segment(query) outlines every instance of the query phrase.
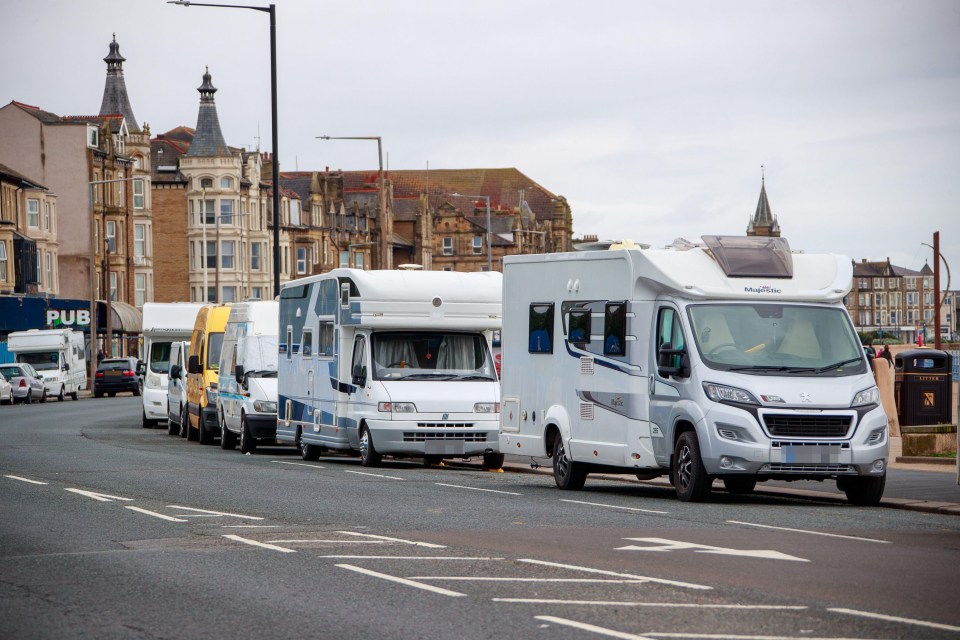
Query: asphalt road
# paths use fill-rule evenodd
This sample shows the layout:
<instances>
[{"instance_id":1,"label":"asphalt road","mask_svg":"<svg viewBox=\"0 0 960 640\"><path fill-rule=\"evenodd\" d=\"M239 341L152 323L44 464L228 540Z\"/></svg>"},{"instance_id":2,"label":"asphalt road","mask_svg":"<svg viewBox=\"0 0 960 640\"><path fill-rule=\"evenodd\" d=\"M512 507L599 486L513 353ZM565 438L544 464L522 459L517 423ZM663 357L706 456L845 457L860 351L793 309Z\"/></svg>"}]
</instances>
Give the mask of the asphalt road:
<instances>
[{"instance_id":1,"label":"asphalt road","mask_svg":"<svg viewBox=\"0 0 960 640\"><path fill-rule=\"evenodd\" d=\"M583 492L560 492L546 475L488 472L457 463L431 468L412 462L387 460L381 469L363 469L356 458L333 456L307 463L288 447L261 447L254 456L202 445L140 426L139 398L120 397L0 408L0 632L3 638L525 638L529 639L600 638L960 638L960 517L768 495L734 496L718 491L706 504L680 503L668 488L623 481L589 480Z\"/></svg>"}]
</instances>

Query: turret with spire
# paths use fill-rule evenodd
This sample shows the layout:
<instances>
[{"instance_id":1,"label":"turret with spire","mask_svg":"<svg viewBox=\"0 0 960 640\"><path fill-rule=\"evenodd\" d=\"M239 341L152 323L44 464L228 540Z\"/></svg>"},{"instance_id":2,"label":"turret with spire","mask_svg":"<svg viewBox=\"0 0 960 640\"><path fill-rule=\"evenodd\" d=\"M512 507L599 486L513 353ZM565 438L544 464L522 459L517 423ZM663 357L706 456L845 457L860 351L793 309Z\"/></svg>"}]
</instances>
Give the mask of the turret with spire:
<instances>
[{"instance_id":1,"label":"turret with spire","mask_svg":"<svg viewBox=\"0 0 960 640\"><path fill-rule=\"evenodd\" d=\"M214 97L217 90L212 83L212 77L207 68L203 77L203 84L197 89L201 96L197 124L194 138L189 149L185 155L189 157L200 157L231 156L230 151L225 141L220 128Z\"/></svg>"},{"instance_id":2,"label":"turret with spire","mask_svg":"<svg viewBox=\"0 0 960 640\"><path fill-rule=\"evenodd\" d=\"M128 131L132 133L140 133L141 130L134 116L126 88L122 66L125 59L119 52L119 46L114 33L113 40L109 46L109 54L103 59L107 64L107 75L103 97L99 115L103 116L119 114L123 116L126 122Z\"/></svg>"},{"instance_id":3,"label":"turret with spire","mask_svg":"<svg viewBox=\"0 0 960 640\"><path fill-rule=\"evenodd\" d=\"M749 222L746 234L748 236L781 237L780 228L776 217L772 214L765 188L765 176L763 170L763 165L761 165L762 173L761 191L756 211L753 217Z\"/></svg>"}]
</instances>

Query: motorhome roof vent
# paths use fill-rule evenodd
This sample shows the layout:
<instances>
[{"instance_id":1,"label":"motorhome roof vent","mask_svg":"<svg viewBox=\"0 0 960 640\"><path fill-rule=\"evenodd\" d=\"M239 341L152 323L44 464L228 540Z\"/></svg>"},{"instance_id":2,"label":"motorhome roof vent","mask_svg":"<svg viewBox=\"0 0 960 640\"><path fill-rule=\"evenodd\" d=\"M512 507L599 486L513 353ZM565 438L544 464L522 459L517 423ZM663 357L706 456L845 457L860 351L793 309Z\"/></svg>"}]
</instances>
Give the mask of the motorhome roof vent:
<instances>
[{"instance_id":1,"label":"motorhome roof vent","mask_svg":"<svg viewBox=\"0 0 960 640\"><path fill-rule=\"evenodd\" d=\"M792 278L793 265L791 251L786 238L778 237L738 236L701 236L711 253L720 265L727 277L747 277Z\"/></svg>"}]
</instances>

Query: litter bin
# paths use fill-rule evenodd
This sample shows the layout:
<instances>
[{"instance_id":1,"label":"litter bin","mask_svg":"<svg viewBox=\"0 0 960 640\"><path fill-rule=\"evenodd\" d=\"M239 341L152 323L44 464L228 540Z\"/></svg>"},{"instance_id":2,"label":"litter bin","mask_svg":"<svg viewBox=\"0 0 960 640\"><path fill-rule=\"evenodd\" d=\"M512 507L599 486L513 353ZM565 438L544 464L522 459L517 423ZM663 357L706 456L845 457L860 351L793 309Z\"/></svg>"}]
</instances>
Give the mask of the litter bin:
<instances>
[{"instance_id":1,"label":"litter bin","mask_svg":"<svg viewBox=\"0 0 960 640\"><path fill-rule=\"evenodd\" d=\"M952 367L950 354L944 351L929 349L915 349L902 352L895 356L895 393L899 422L901 426L944 424L952 424L952 394L951 381Z\"/></svg>"}]
</instances>

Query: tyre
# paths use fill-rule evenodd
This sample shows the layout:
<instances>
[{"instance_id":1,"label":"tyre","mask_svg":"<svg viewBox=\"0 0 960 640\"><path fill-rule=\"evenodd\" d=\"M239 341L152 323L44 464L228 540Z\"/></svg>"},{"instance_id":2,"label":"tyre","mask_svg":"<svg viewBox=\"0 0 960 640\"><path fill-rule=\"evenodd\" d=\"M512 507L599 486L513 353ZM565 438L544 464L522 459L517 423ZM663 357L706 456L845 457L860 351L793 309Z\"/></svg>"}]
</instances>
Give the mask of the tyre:
<instances>
[{"instance_id":1,"label":"tyre","mask_svg":"<svg viewBox=\"0 0 960 640\"><path fill-rule=\"evenodd\" d=\"M674 479L674 488L679 499L686 502L698 502L706 500L711 490L712 480L708 475L703 465L699 449L699 444L695 432L687 431L681 434L676 444L674 456L674 464L672 472Z\"/></svg>"},{"instance_id":2,"label":"tyre","mask_svg":"<svg viewBox=\"0 0 960 640\"><path fill-rule=\"evenodd\" d=\"M24 404L32 404L32 393L30 389L28 387L27 393L24 400Z\"/></svg>"},{"instance_id":3,"label":"tyre","mask_svg":"<svg viewBox=\"0 0 960 640\"><path fill-rule=\"evenodd\" d=\"M187 426L187 437L188 441L197 441L199 436L199 428L195 428L191 423L189 414L187 409L185 409L184 414L186 418L185 423ZM198 422L199 424L199 417Z\"/></svg>"},{"instance_id":4,"label":"tyre","mask_svg":"<svg viewBox=\"0 0 960 640\"><path fill-rule=\"evenodd\" d=\"M722 479L726 490L732 494L752 494L757 484L757 477L744 475L735 475L733 476L727 476Z\"/></svg>"},{"instance_id":5,"label":"tyre","mask_svg":"<svg viewBox=\"0 0 960 640\"><path fill-rule=\"evenodd\" d=\"M365 467L375 467L379 466L382 460L382 455L376 449L368 427L365 425L362 426L359 440L360 450L361 465Z\"/></svg>"},{"instance_id":6,"label":"tyre","mask_svg":"<svg viewBox=\"0 0 960 640\"><path fill-rule=\"evenodd\" d=\"M552 457L555 482L560 489L567 490L578 490L583 488L586 479L587 473L582 463L576 462L567 456L562 436L558 433L555 438Z\"/></svg>"},{"instance_id":7,"label":"tyre","mask_svg":"<svg viewBox=\"0 0 960 640\"><path fill-rule=\"evenodd\" d=\"M133 396L141 396L142 390L142 388L139 384L133 391Z\"/></svg>"},{"instance_id":8,"label":"tyre","mask_svg":"<svg viewBox=\"0 0 960 640\"><path fill-rule=\"evenodd\" d=\"M62 385L57 396L57 400L62 403L65 399L65 389L63 385Z\"/></svg>"},{"instance_id":9,"label":"tyre","mask_svg":"<svg viewBox=\"0 0 960 640\"><path fill-rule=\"evenodd\" d=\"M198 417L198 442L202 445L208 445L213 444L214 436L208 429L203 418L203 412L201 408L200 414Z\"/></svg>"},{"instance_id":10,"label":"tyre","mask_svg":"<svg viewBox=\"0 0 960 640\"><path fill-rule=\"evenodd\" d=\"M439 455L424 455L424 466L437 466L441 465L443 461L443 457Z\"/></svg>"},{"instance_id":11,"label":"tyre","mask_svg":"<svg viewBox=\"0 0 960 640\"><path fill-rule=\"evenodd\" d=\"M189 417L187 413L186 405L181 406L180 415L179 436L182 438L189 438Z\"/></svg>"},{"instance_id":12,"label":"tyre","mask_svg":"<svg viewBox=\"0 0 960 640\"><path fill-rule=\"evenodd\" d=\"M167 423L168 435L172 436L179 435L180 428L179 424L175 423L168 415Z\"/></svg>"},{"instance_id":13,"label":"tyre","mask_svg":"<svg viewBox=\"0 0 960 640\"><path fill-rule=\"evenodd\" d=\"M302 459L306 461L317 461L321 454L322 450L320 446L305 443L301 440L299 444Z\"/></svg>"},{"instance_id":14,"label":"tyre","mask_svg":"<svg viewBox=\"0 0 960 640\"><path fill-rule=\"evenodd\" d=\"M73 401L77 401L79 398L79 388L77 388L77 389L70 393L70 396Z\"/></svg>"},{"instance_id":15,"label":"tyre","mask_svg":"<svg viewBox=\"0 0 960 640\"><path fill-rule=\"evenodd\" d=\"M236 446L236 435L229 430L226 425L225 420L221 414L218 419L221 433L221 441L220 445L222 450L233 450Z\"/></svg>"},{"instance_id":16,"label":"tyre","mask_svg":"<svg viewBox=\"0 0 960 640\"><path fill-rule=\"evenodd\" d=\"M47 400L47 395L46 388L44 387L40 400L41 403L45 403Z\"/></svg>"},{"instance_id":17,"label":"tyre","mask_svg":"<svg viewBox=\"0 0 960 640\"><path fill-rule=\"evenodd\" d=\"M153 421L148 419L145 414L145 411L142 411L142 428L151 428L153 425Z\"/></svg>"},{"instance_id":18,"label":"tyre","mask_svg":"<svg viewBox=\"0 0 960 640\"><path fill-rule=\"evenodd\" d=\"M496 470L502 468L504 460L504 454L496 453L483 453L483 468Z\"/></svg>"},{"instance_id":19,"label":"tyre","mask_svg":"<svg viewBox=\"0 0 960 640\"><path fill-rule=\"evenodd\" d=\"M861 506L876 506L880 501L884 492L885 482L885 475L878 477L854 477L838 478L837 485L840 490L844 491L849 502L854 505Z\"/></svg>"},{"instance_id":20,"label":"tyre","mask_svg":"<svg viewBox=\"0 0 960 640\"><path fill-rule=\"evenodd\" d=\"M96 398L102 398L104 394L103 393L102 391L95 391L94 394Z\"/></svg>"},{"instance_id":21,"label":"tyre","mask_svg":"<svg viewBox=\"0 0 960 640\"><path fill-rule=\"evenodd\" d=\"M250 453L251 454L255 453L257 448L257 441L250 432L249 425L244 416L241 416L240 450L244 454Z\"/></svg>"},{"instance_id":22,"label":"tyre","mask_svg":"<svg viewBox=\"0 0 960 640\"><path fill-rule=\"evenodd\" d=\"M4 398L0 398L0 404L13 404L12 387L9 393L9 397L5 399Z\"/></svg>"}]
</instances>

